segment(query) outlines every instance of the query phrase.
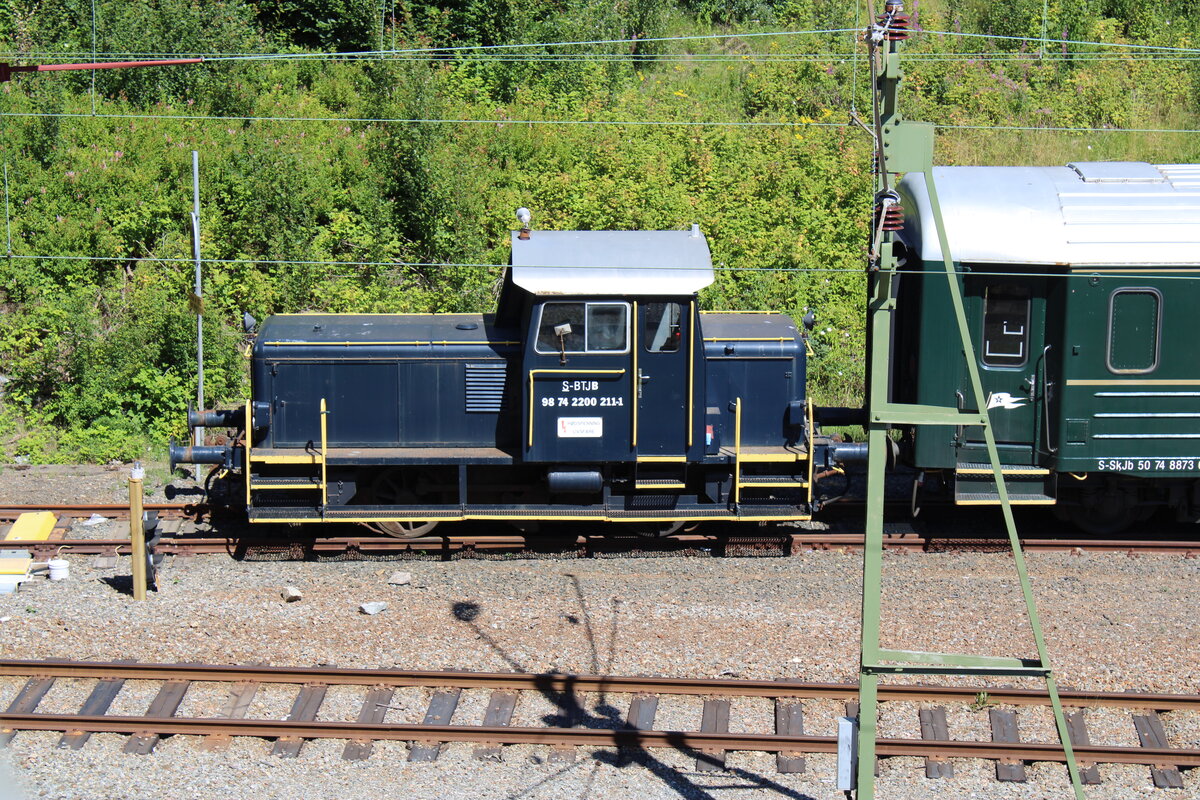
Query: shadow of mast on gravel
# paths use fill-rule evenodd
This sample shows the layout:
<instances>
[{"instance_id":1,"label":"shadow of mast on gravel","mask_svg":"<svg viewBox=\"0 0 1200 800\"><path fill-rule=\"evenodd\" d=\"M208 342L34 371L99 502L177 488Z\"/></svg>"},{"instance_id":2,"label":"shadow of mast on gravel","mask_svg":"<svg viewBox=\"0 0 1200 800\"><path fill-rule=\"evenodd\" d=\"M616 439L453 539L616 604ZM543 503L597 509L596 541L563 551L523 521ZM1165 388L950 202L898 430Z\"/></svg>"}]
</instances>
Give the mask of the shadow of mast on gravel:
<instances>
[{"instance_id":1,"label":"shadow of mast on gravel","mask_svg":"<svg viewBox=\"0 0 1200 800\"><path fill-rule=\"evenodd\" d=\"M710 792L739 788L766 789L791 800L815 800L811 796L794 790L757 773L745 769L724 767L724 773L714 772L708 775L731 777L743 782L737 785L703 786L686 773L658 759L643 743L640 731L623 719L619 710L608 702L604 690L598 691L598 701L593 712L588 712L576 687L577 677L569 674L546 673L535 675L535 685L544 698L557 707L557 712L543 716L542 721L549 727L613 730L618 743L618 750L598 749L591 752L591 767L580 795L581 800L589 800L598 767L603 763L619 769L635 764L649 771L681 797L690 800L715 800L716 796ZM615 664L620 598L612 597L612 615L607 652L607 664L602 667L591 613L578 577L567 572L580 607L579 617L567 614L568 623L582 626L589 648L593 674L601 674ZM451 607L454 618L469 625L476 635L517 672L528 673L526 669L477 623L481 607L473 602L457 602ZM713 764L721 763L713 755L689 744L687 733L681 732L669 738L671 748L688 757ZM509 800L518 800L561 778L585 762L575 762L510 795Z\"/></svg>"}]
</instances>

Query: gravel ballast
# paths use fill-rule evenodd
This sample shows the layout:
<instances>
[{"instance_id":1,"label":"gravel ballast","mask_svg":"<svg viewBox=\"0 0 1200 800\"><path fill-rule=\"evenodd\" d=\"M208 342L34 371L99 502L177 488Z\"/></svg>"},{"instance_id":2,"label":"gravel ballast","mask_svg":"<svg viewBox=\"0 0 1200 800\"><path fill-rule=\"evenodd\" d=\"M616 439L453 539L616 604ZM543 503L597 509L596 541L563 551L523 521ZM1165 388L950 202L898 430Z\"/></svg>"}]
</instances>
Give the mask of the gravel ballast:
<instances>
[{"instance_id":1,"label":"gravel ballast","mask_svg":"<svg viewBox=\"0 0 1200 800\"><path fill-rule=\"evenodd\" d=\"M139 604L126 595L129 559L105 570L70 552L71 579L53 583L41 577L0 600L0 645L6 657L420 669L439 669L847 681L857 679L861 555L825 551L784 558L721 559L701 557L407 561L410 584L390 584L396 563L236 561L222 555L167 558L157 592ZM296 759L272 758L270 742L245 737L210 752L193 737L168 737L150 757L124 755L125 736L98 733L79 751L55 749L58 733L19 733L6 757L28 797L319 798L750 798L837 799L834 757L809 753L804 775L777 774L773 754L730 752L727 772L697 772L694 754L658 749L635 753L583 746L565 763L543 746L505 747L501 762L477 760L471 744L448 744L434 763L409 763L404 743L378 742L366 762L344 762L342 740L309 741ZM1052 659L1062 686L1095 691L1200 692L1195 609L1200 606L1200 560L1154 555L1034 553L1028 556ZM1011 558L1003 554L890 554L885 554L885 646L1033 656ZM928 780L920 759L883 759L876 789L879 798L1054 798L1070 796L1063 768L1052 764L1030 764L1028 784L998 784L991 760L956 760L954 778ZM1104 785L1087 788L1088 798L1198 798L1200 775L1184 771L1184 790L1155 790L1147 767L1103 765ZM1093 709L1087 715L1093 743L1136 744L1128 713ZM704 698L663 697L655 724L659 729L697 729ZM736 699L731 708L730 731L770 732L770 702ZM588 725L608 727L624 721L629 695L583 696ZM279 720L288 713L295 687L260 687L249 716ZM1161 716L1174 747L1200 744L1200 713L1168 711ZM989 739L987 712L950 707L947 716L953 738ZM397 690L387 722L420 722L429 699L428 689ZM518 701L512 725L540 725L563 710L550 699L526 693ZM190 689L179 715L218 714L225 697L221 687L203 683ZM40 708L77 710L92 682L58 680ZM917 735L916 704L885 707L880 736ZM363 689L332 688L319 718L354 719ZM805 732L832 735L840 703L807 701ZM152 683L128 682L112 713L143 714L156 689ZM1043 708L1017 708L1023 739L1053 741L1053 728ZM480 724L488 693L464 691L453 723ZM0 679L0 707L11 702L22 682ZM387 608L372 616L358 611L365 602L387 602ZM301 601L285 602L280 594L289 585L302 593Z\"/></svg>"}]
</instances>

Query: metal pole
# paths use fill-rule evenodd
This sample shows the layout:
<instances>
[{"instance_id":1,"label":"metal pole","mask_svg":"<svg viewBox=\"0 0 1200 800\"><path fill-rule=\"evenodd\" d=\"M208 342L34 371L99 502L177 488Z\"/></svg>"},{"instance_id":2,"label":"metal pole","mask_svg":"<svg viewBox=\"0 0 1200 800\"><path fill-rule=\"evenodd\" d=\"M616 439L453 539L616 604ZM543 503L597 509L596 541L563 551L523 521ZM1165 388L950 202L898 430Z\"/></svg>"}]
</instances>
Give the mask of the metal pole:
<instances>
[{"instance_id":1,"label":"metal pole","mask_svg":"<svg viewBox=\"0 0 1200 800\"><path fill-rule=\"evenodd\" d=\"M6 235L7 247L6 254L12 256L12 246L11 227L9 197L8 168L8 163L5 161L3 173L4 177L5 212L6 222Z\"/></svg>"},{"instance_id":2,"label":"metal pole","mask_svg":"<svg viewBox=\"0 0 1200 800\"><path fill-rule=\"evenodd\" d=\"M204 393L203 348L203 315L200 247L200 203L198 151L193 150L192 155L193 195L193 210L191 216L193 239L193 252L195 276L194 281L194 293L197 299L197 409L201 410L205 408ZM204 427L197 427L194 431L194 444L201 447L204 442Z\"/></svg>"},{"instance_id":3,"label":"metal pole","mask_svg":"<svg viewBox=\"0 0 1200 800\"><path fill-rule=\"evenodd\" d=\"M95 63L97 54L97 36L96 7L95 0L92 0L91 5L92 39L92 62ZM91 110L92 116L96 116L96 74L95 69L91 69Z\"/></svg>"},{"instance_id":4,"label":"metal pole","mask_svg":"<svg viewBox=\"0 0 1200 800\"><path fill-rule=\"evenodd\" d=\"M133 596L135 600L145 600L147 595L147 568L145 535L143 521L143 491L144 469L136 461L130 473L129 484L129 508Z\"/></svg>"}]
</instances>

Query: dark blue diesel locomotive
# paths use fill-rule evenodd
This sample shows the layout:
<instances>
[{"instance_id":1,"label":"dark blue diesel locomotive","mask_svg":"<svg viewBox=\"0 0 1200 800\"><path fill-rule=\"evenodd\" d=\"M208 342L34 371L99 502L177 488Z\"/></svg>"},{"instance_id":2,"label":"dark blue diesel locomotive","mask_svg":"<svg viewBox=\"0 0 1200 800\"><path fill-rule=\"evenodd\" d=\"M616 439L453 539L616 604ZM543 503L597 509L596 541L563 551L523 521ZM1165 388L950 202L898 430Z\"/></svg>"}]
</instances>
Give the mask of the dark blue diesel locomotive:
<instances>
[{"instance_id":1,"label":"dark blue diesel locomotive","mask_svg":"<svg viewBox=\"0 0 1200 800\"><path fill-rule=\"evenodd\" d=\"M689 231L516 231L496 314L305 314L272 316L262 325L252 351L252 397L240 410L191 412L189 424L235 428L232 444L171 448L172 462L224 464L223 489L245 503L251 522L361 522L401 537L424 535L440 521L477 520L590 520L628 523L641 533L665 533L697 521L792 521L810 518L814 477L837 455L818 438L805 389L806 341L791 317L773 313L699 313L695 294L714 280L708 244L696 225Z\"/></svg>"}]
</instances>

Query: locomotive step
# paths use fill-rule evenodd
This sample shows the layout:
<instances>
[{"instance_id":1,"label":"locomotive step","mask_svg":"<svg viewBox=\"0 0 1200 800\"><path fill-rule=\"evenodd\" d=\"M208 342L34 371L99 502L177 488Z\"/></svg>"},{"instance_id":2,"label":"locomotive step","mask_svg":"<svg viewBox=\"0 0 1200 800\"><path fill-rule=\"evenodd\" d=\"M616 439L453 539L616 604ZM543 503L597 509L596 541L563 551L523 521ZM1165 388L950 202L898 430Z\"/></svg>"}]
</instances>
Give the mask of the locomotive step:
<instances>
[{"instance_id":1,"label":"locomotive step","mask_svg":"<svg viewBox=\"0 0 1200 800\"><path fill-rule=\"evenodd\" d=\"M956 493L954 502L958 505L1000 505L999 495L995 493L983 492L971 492L967 493ZM1027 494L1010 492L1008 496L1011 505L1053 505L1057 502L1055 498L1042 494Z\"/></svg>"},{"instance_id":2,"label":"locomotive step","mask_svg":"<svg viewBox=\"0 0 1200 800\"><path fill-rule=\"evenodd\" d=\"M640 489L683 489L687 487L684 482L675 479L659 478L653 479L637 479L635 483L635 488Z\"/></svg>"},{"instance_id":3,"label":"locomotive step","mask_svg":"<svg viewBox=\"0 0 1200 800\"><path fill-rule=\"evenodd\" d=\"M807 480L802 477L779 475L750 475L744 474L740 476L739 485L744 488L795 488L800 489L807 488L809 484Z\"/></svg>"},{"instance_id":4,"label":"locomotive step","mask_svg":"<svg viewBox=\"0 0 1200 800\"><path fill-rule=\"evenodd\" d=\"M286 477L252 477L250 490L262 489L281 490L316 490L321 488L321 482L319 477L290 476Z\"/></svg>"}]
</instances>

